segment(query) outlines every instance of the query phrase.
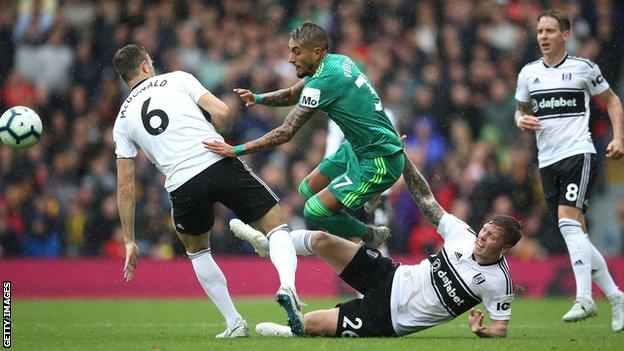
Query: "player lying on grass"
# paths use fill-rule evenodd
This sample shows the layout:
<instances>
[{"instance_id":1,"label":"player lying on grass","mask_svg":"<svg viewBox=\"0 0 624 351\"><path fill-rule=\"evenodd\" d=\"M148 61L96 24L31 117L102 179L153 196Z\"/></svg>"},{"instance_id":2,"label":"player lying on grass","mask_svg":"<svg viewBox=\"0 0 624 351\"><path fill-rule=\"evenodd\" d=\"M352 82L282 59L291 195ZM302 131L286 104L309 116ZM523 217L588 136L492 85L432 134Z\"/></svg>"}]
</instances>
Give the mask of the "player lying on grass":
<instances>
[{"instance_id":1,"label":"player lying on grass","mask_svg":"<svg viewBox=\"0 0 624 351\"><path fill-rule=\"evenodd\" d=\"M402 336L448 322L470 310L468 323L472 331L480 337L506 337L514 292L512 279L505 259L503 255L520 240L520 223L511 216L494 215L483 227L478 234L465 223L442 209L434 197L427 182L408 158L403 174L411 194L428 220L436 226L445 242L442 251L416 265L399 265L375 250L320 231L295 231L290 233L298 254L316 254L326 261L345 282L364 295L363 299L356 299L340 304L335 308L310 312L304 315L304 333L300 335L336 337L379 337ZM295 335L288 326L265 322L257 325L256 330L260 335L289 337ZM232 228L237 236L251 239L262 235L251 228L236 225ZM490 325L483 325L484 312L472 308L482 302L490 316Z\"/></svg>"},{"instance_id":2,"label":"player lying on grass","mask_svg":"<svg viewBox=\"0 0 624 351\"><path fill-rule=\"evenodd\" d=\"M289 62L295 66L297 77L302 79L290 88L257 95L246 89L233 89L249 107L258 104L273 106L295 106L281 125L258 139L234 146L229 145L221 139L205 140L204 145L211 151L229 157L258 152L290 141L298 130L319 111L323 112L340 127L346 139L334 154L326 157L314 171L299 185L299 193L307 199L304 210L304 217L316 226L341 237L359 237L370 247L377 247L389 237L390 233L386 227L371 227L347 213L345 209L356 210L389 188L400 178L404 165L403 144L384 110L380 99L368 78L349 57L328 52L328 35L321 27L311 22L306 22L291 32L289 43Z\"/></svg>"}]
</instances>

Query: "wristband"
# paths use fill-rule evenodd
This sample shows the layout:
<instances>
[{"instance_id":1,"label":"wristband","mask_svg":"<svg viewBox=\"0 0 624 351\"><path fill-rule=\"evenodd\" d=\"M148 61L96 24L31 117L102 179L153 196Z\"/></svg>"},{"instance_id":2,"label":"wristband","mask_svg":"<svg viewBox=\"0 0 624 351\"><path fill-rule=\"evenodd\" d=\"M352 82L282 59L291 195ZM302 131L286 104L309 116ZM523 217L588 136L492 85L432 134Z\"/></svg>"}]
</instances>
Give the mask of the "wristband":
<instances>
[{"instance_id":1,"label":"wristband","mask_svg":"<svg viewBox=\"0 0 624 351\"><path fill-rule=\"evenodd\" d=\"M234 147L234 152L237 156L241 156L245 154L243 144L239 144Z\"/></svg>"},{"instance_id":2,"label":"wristband","mask_svg":"<svg viewBox=\"0 0 624 351\"><path fill-rule=\"evenodd\" d=\"M262 95L258 94L256 94L254 93L253 95L255 99L256 104L257 103L261 103L264 99Z\"/></svg>"}]
</instances>

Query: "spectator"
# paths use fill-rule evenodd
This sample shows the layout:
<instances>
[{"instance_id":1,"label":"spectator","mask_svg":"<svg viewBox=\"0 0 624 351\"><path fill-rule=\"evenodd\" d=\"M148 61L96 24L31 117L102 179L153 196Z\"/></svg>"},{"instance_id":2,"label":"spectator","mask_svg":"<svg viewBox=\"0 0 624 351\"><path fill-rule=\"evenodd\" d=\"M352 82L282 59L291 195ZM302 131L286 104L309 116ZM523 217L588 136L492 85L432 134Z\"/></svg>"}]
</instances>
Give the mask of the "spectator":
<instances>
[{"instance_id":1,"label":"spectator","mask_svg":"<svg viewBox=\"0 0 624 351\"><path fill-rule=\"evenodd\" d=\"M248 86L260 92L295 84L286 46L289 29L305 20L315 20L330 32L332 52L350 54L375 86L387 109L396 117L398 132L408 135L407 151L427 176L442 206L463 209L465 220L477 227L493 206L508 207L525 220L528 236L515 250L524 258L565 250L557 236L548 234L551 224L538 203L536 166L533 162L534 142L519 135L512 125L515 106L510 93L520 68L538 56L534 44L536 15L542 10L542 2L415 1L381 0L362 1L322 0L315 2L259 1L244 0L215 2L192 0L168 1L0 0L0 108L24 104L35 108L43 119L44 133L39 145L24 154L0 146L0 230L4 219L7 229L0 234L4 255L21 250L30 254L101 255L115 256L117 217L109 214L114 206L114 148L110 129L118 109L128 93L115 76L110 59L117 49L132 41L149 47L157 68L169 71L179 69L195 72L204 85L229 105L231 122L224 136L233 143L248 140L273 128L285 118L288 109L246 108L230 94L233 87ZM610 83L624 80L615 66L622 64L623 7L614 1L563 1L560 5L572 14L574 30L569 53L588 56L602 66L609 65ZM319 123L302 132L288 146L245 158L279 190L292 227L303 227L301 199L297 192L298 182L323 158L325 124ZM137 220L146 231L136 234L144 254L165 259L182 252L171 241L173 232L167 223L168 198L158 190L163 181L143 154L136 158ZM411 246L416 254L437 244L410 244L413 237L422 241L420 214L400 181L390 197L392 236L389 246L392 253L406 252ZM241 254L250 250L228 234L227 222L231 214L223 208L216 209L213 251ZM598 144L609 137L604 128L604 106L592 103L594 121L591 128ZM28 212L51 197L57 200L58 213L35 216ZM3 243L16 236L27 243L28 250Z\"/></svg>"},{"instance_id":2,"label":"spectator","mask_svg":"<svg viewBox=\"0 0 624 351\"><path fill-rule=\"evenodd\" d=\"M20 255L21 250L20 246L21 246L19 238L17 234L10 228L5 215L3 211L0 211L0 258L7 257L15 257Z\"/></svg>"}]
</instances>

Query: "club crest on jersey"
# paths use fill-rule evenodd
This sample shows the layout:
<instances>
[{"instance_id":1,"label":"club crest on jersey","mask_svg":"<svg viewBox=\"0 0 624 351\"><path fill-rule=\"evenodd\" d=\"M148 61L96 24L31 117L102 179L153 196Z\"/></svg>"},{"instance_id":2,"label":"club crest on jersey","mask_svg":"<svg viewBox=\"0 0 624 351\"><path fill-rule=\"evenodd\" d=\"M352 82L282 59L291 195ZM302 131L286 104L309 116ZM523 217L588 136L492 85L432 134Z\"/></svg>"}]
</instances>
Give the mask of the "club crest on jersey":
<instances>
[{"instance_id":1,"label":"club crest on jersey","mask_svg":"<svg viewBox=\"0 0 624 351\"><path fill-rule=\"evenodd\" d=\"M482 273L478 273L478 274L474 276L472 280L474 284L478 285L484 282L485 280L484 275L483 277Z\"/></svg>"},{"instance_id":2,"label":"club crest on jersey","mask_svg":"<svg viewBox=\"0 0 624 351\"><path fill-rule=\"evenodd\" d=\"M572 73L563 73L562 76L562 81L571 81L572 77Z\"/></svg>"}]
</instances>

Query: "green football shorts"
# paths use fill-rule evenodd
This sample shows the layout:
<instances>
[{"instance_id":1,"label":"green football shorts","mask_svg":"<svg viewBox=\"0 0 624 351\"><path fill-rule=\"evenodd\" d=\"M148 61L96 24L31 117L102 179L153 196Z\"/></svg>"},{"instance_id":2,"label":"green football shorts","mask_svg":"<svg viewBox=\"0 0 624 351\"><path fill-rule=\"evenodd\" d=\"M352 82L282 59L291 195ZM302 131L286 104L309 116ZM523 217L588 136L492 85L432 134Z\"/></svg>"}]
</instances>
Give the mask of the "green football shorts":
<instances>
[{"instance_id":1,"label":"green football shorts","mask_svg":"<svg viewBox=\"0 0 624 351\"><path fill-rule=\"evenodd\" d=\"M371 158L358 158L348 141L344 141L335 153L325 158L318 167L320 172L332 180L328 187L331 192L342 204L351 209L357 209L364 205L367 201L380 194L392 186L402 175L405 160L403 151L388 155Z\"/></svg>"}]
</instances>

